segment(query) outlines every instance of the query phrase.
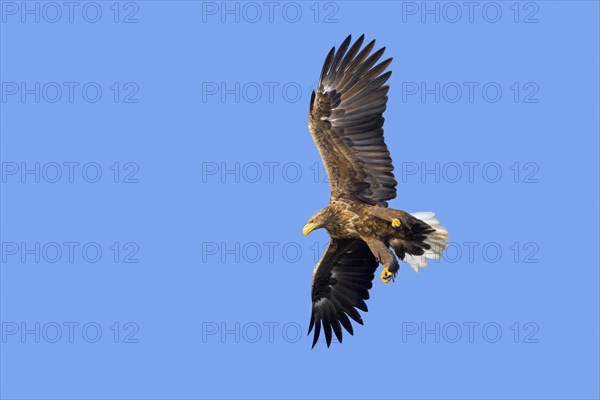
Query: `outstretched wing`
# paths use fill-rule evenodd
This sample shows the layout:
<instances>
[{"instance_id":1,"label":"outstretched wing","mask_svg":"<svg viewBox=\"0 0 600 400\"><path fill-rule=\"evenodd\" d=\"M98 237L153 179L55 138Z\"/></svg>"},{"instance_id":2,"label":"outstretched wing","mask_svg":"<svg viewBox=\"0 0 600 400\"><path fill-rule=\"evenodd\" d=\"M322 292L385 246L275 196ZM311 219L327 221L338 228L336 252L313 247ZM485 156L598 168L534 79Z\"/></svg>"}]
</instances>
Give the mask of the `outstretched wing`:
<instances>
[{"instance_id":1,"label":"outstretched wing","mask_svg":"<svg viewBox=\"0 0 600 400\"><path fill-rule=\"evenodd\" d=\"M317 91L312 93L309 114L309 129L319 151L330 181L332 199L338 198L343 195L350 196L369 204L387 205L386 201L396 197L396 184L391 157L383 138L383 113L386 108L388 87L385 83L391 75L391 71L383 73L391 62L392 58L375 65L384 53L385 47L370 55L375 43L374 39L359 52L364 39L363 35L349 48L351 36L347 37L336 52L333 47L324 62Z\"/></svg>"},{"instance_id":2,"label":"outstretched wing","mask_svg":"<svg viewBox=\"0 0 600 400\"><path fill-rule=\"evenodd\" d=\"M378 263L376 259L365 242L359 239L332 239L323 256L315 268L312 285L312 310L308 334L315 328L313 343L313 348L319 339L322 326L325 335L327 346L332 342L332 329L340 343L342 340L342 325L352 336L353 330L349 317L358 323L363 324L362 319L356 308L367 313L368 309L364 301L370 297L368 291L372 286L372 282Z\"/></svg>"}]
</instances>

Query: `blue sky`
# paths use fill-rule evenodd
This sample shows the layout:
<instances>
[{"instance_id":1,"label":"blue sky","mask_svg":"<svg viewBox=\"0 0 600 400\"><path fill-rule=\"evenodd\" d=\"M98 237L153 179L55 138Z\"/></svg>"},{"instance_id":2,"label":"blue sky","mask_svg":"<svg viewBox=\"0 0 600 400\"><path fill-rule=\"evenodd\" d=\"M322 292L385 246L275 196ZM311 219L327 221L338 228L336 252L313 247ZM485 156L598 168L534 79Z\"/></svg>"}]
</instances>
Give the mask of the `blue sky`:
<instances>
[{"instance_id":1,"label":"blue sky","mask_svg":"<svg viewBox=\"0 0 600 400\"><path fill-rule=\"evenodd\" d=\"M593 1L479 2L469 5L453 2L234 2L158 1L78 3L72 7L59 3L3 1L0 30L1 132L1 394L2 398L428 398L599 398L598 389L598 240L598 3ZM394 58L384 133L396 167L399 195L389 206L410 211L434 211L449 231L451 245L442 259L416 274L404 264L394 285L375 281L362 325L341 344L311 348L308 336L311 273L329 238L320 230L304 238L300 232L308 217L328 202L329 188L321 161L307 129L308 103L326 53L350 34L364 34Z\"/></svg>"}]
</instances>

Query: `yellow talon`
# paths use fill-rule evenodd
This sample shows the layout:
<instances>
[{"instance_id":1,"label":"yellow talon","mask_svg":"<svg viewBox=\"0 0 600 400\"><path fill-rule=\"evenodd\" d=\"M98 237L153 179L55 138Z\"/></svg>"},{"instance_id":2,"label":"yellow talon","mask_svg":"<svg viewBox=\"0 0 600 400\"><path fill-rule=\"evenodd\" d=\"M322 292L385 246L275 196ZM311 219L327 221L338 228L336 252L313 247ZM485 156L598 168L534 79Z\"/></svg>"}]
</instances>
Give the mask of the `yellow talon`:
<instances>
[{"instance_id":1,"label":"yellow talon","mask_svg":"<svg viewBox=\"0 0 600 400\"><path fill-rule=\"evenodd\" d=\"M397 228L401 226L401 221L397 218L396 218L392 220L392 223L391 223L394 228Z\"/></svg>"},{"instance_id":2,"label":"yellow talon","mask_svg":"<svg viewBox=\"0 0 600 400\"><path fill-rule=\"evenodd\" d=\"M385 283L389 283L389 282L393 275L389 270L387 266L385 266L384 269L381 274L381 280Z\"/></svg>"}]
</instances>

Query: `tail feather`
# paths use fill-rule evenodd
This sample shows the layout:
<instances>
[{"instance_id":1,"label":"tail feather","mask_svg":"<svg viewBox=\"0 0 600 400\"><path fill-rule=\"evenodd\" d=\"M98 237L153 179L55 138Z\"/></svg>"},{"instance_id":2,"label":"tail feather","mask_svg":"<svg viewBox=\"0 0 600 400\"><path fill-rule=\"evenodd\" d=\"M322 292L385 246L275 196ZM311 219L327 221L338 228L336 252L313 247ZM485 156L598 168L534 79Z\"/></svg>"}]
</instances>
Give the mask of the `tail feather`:
<instances>
[{"instance_id":1,"label":"tail feather","mask_svg":"<svg viewBox=\"0 0 600 400\"><path fill-rule=\"evenodd\" d=\"M433 212L418 212L409 214L416 219L411 227L412 237L396 238L391 241L390 244L398 256L405 262L417 273L419 269L427 266L427 259L439 260L444 249L447 247L448 233L447 229L440 225L439 221Z\"/></svg>"}]
</instances>

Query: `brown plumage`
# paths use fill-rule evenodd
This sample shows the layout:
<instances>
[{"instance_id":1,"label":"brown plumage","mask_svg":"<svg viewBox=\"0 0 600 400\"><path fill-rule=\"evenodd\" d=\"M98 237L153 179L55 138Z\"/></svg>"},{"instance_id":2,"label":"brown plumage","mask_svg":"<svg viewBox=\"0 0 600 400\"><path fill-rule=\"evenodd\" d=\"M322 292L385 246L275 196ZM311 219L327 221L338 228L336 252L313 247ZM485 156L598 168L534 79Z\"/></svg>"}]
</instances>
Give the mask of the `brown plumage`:
<instances>
[{"instance_id":1,"label":"brown plumage","mask_svg":"<svg viewBox=\"0 0 600 400\"><path fill-rule=\"evenodd\" d=\"M342 326L352 335L352 326L348 317L362 325L362 318L356 309L367 311L366 305L375 271L380 262L385 268L380 277L386 283L395 278L399 267L396 256L416 270L426 265L426 258L438 258L446 245L447 231L440 226L433 213L411 213L387 208L387 201L396 197L396 182L391 158L383 137L383 125L389 87L385 84L392 72L384 72L393 59L387 59L378 63L384 52L384 47L371 54L375 44L374 40L361 49L364 39L363 35L351 45L351 35L336 49L332 48L325 60L316 92L312 93L309 111L309 129L321 156L330 181L331 193L329 206L319 211L310 218L304 229L305 235L318 228L325 228L331 237L331 242L315 269L312 284L312 309L309 333L315 328L313 348L323 329L328 347L331 342L333 333L342 342Z\"/></svg>"}]
</instances>

